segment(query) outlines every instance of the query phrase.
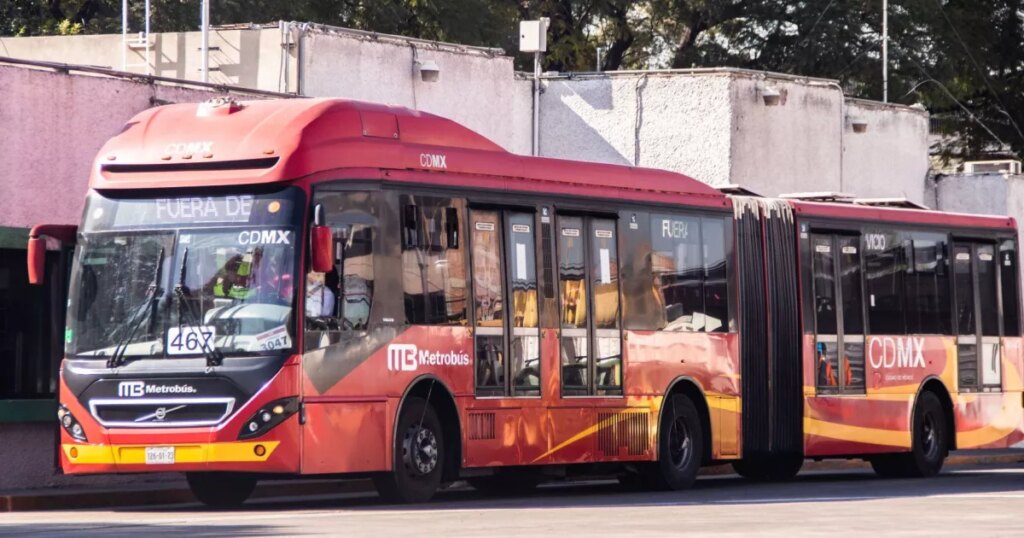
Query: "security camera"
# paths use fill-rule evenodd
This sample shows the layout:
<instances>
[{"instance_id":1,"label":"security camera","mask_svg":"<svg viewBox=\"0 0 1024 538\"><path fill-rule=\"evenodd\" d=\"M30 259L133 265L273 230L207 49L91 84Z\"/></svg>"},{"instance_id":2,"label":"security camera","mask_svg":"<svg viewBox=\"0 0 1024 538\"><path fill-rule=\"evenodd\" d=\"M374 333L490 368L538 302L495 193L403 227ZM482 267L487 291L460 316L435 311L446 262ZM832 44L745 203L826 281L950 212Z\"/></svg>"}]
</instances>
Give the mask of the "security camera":
<instances>
[{"instance_id":1,"label":"security camera","mask_svg":"<svg viewBox=\"0 0 1024 538\"><path fill-rule=\"evenodd\" d=\"M417 68L420 74L421 80L424 82L435 82L439 80L440 72L440 68L436 62L432 60L425 60L421 61L417 61Z\"/></svg>"}]
</instances>

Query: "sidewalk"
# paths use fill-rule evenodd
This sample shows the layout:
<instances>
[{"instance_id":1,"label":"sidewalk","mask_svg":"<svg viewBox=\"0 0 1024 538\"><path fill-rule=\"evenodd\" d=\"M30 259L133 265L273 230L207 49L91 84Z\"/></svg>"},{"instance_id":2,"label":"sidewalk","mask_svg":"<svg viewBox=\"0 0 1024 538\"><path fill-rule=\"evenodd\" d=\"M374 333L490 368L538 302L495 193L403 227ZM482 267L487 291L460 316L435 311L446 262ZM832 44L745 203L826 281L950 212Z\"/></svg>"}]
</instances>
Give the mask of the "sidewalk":
<instances>
[{"instance_id":1,"label":"sidewalk","mask_svg":"<svg viewBox=\"0 0 1024 538\"><path fill-rule=\"evenodd\" d=\"M183 479L166 483L124 486L114 488L68 487L23 490L0 492L0 512L39 510L132 507L196 502ZM348 493L368 493L374 491L370 480L308 480L268 481L260 484L252 498L267 498L339 494ZM1024 451L1004 450L987 450L967 452L953 452L946 461L946 467L969 466L992 466L1024 464ZM802 472L815 471L870 470L870 464L860 460L805 461ZM731 465L717 465L702 469L701 475L710 476L733 474Z\"/></svg>"}]
</instances>

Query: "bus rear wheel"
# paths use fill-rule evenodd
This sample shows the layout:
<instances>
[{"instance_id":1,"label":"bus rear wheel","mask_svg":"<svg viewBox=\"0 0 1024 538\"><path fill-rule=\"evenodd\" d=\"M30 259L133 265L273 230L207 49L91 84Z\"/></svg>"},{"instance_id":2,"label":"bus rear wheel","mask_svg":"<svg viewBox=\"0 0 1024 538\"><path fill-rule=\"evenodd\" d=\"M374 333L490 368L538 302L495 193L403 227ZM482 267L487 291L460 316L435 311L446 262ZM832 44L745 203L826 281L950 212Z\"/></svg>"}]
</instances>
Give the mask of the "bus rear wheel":
<instances>
[{"instance_id":1,"label":"bus rear wheel","mask_svg":"<svg viewBox=\"0 0 1024 538\"><path fill-rule=\"evenodd\" d=\"M791 480L798 474L803 464L803 457L799 455L791 455L787 456L778 456L759 459L734 461L731 465L737 474L749 480L761 482L775 482Z\"/></svg>"},{"instance_id":2,"label":"bus rear wheel","mask_svg":"<svg viewBox=\"0 0 1024 538\"><path fill-rule=\"evenodd\" d=\"M694 403L686 395L674 395L669 398L668 405L663 411L659 438L659 460L643 469L642 477L645 485L653 489L668 490L680 490L690 488L695 481L702 462L704 443L704 433L702 429L700 416Z\"/></svg>"},{"instance_id":3,"label":"bus rear wheel","mask_svg":"<svg viewBox=\"0 0 1024 538\"><path fill-rule=\"evenodd\" d=\"M948 454L952 425L948 424L941 402L934 392L928 391L921 394L914 409L911 452L879 455L870 459L872 467L879 476L887 478L913 478L934 476L939 473Z\"/></svg>"},{"instance_id":4,"label":"bus rear wheel","mask_svg":"<svg viewBox=\"0 0 1024 538\"><path fill-rule=\"evenodd\" d=\"M374 483L380 496L389 502L404 503L414 503L425 502L431 499L441 484L444 460L444 436L440 421L432 406L424 399L416 397L408 397L398 417L393 454L392 471L374 477Z\"/></svg>"},{"instance_id":5,"label":"bus rear wheel","mask_svg":"<svg viewBox=\"0 0 1024 538\"><path fill-rule=\"evenodd\" d=\"M214 507L234 507L243 504L252 494L257 484L257 480L252 476L239 473L217 472L186 473L186 479L192 493L203 504Z\"/></svg>"}]
</instances>

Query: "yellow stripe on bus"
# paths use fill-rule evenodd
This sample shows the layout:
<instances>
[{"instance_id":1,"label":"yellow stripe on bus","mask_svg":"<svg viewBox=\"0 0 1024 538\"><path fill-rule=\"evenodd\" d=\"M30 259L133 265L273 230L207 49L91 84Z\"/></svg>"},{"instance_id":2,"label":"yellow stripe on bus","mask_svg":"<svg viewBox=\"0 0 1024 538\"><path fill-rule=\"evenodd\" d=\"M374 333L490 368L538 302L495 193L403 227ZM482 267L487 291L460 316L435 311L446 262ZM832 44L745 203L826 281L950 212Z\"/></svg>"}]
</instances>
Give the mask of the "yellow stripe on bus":
<instances>
[{"instance_id":1,"label":"yellow stripe on bus","mask_svg":"<svg viewBox=\"0 0 1024 538\"><path fill-rule=\"evenodd\" d=\"M828 422L810 418L804 418L804 429L805 435L812 435L850 442L871 444L907 448L911 447L911 437L909 431L899 431L864 427Z\"/></svg>"},{"instance_id":2,"label":"yellow stripe on bus","mask_svg":"<svg viewBox=\"0 0 1024 538\"><path fill-rule=\"evenodd\" d=\"M145 451L147 446L175 447L175 463L217 463L262 462L267 460L279 445L280 441L255 442L204 443L155 445L105 445L63 444L62 449L70 462L74 464L145 464ZM256 454L255 446L262 445L265 450L261 456ZM78 455L72 457L72 450Z\"/></svg>"}]
</instances>

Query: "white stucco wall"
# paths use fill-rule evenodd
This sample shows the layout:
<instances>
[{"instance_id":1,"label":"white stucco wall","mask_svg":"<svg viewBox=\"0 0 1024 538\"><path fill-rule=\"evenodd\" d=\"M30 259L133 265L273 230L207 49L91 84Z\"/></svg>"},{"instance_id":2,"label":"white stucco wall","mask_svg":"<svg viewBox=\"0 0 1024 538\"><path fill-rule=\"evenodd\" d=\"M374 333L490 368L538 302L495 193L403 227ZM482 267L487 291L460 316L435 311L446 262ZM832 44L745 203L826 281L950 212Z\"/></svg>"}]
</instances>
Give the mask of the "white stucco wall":
<instances>
[{"instance_id":1,"label":"white stucco wall","mask_svg":"<svg viewBox=\"0 0 1024 538\"><path fill-rule=\"evenodd\" d=\"M245 29L211 29L209 36L210 51L209 62L210 67L209 82L280 92L295 91L294 66L289 74L287 84L282 67L284 56L281 31L277 26L263 27L256 26ZM0 55L33 60L93 66L122 70L122 37L118 34L27 37L19 38L0 38ZM127 65L123 71L196 81L201 81L201 34L196 31L175 33L155 33L151 35L152 45L150 49L132 46L127 49ZM293 48L289 51L292 66L297 53L297 48ZM129 36L129 42L137 40L137 36Z\"/></svg>"},{"instance_id":2,"label":"white stucco wall","mask_svg":"<svg viewBox=\"0 0 1024 538\"><path fill-rule=\"evenodd\" d=\"M3 142L0 148L0 226L25 227L40 223L75 224L79 222L91 165L100 147L137 113L156 104L203 101L215 94L207 91L151 84L115 78L64 74L51 71L0 65L0 123L4 128Z\"/></svg>"},{"instance_id":3,"label":"white stucco wall","mask_svg":"<svg viewBox=\"0 0 1024 538\"><path fill-rule=\"evenodd\" d=\"M912 201L929 205L926 195L926 180L929 170L929 121L927 112L906 107L860 100L849 100L847 104L846 115L856 117L867 122L867 130L863 133L855 133L847 123L844 127L843 189L863 197L904 197Z\"/></svg>"},{"instance_id":4,"label":"white stucco wall","mask_svg":"<svg viewBox=\"0 0 1024 538\"><path fill-rule=\"evenodd\" d=\"M454 120L482 134L508 150L518 153L530 153L530 129L529 86L515 80L512 58L491 52L448 45L360 35L313 28L303 33L300 60L302 66L300 86L303 95L318 97L339 97L398 105L434 113ZM441 71L436 82L424 82L414 64L415 59L435 62ZM522 111L524 99L528 109Z\"/></svg>"},{"instance_id":5,"label":"white stucco wall","mask_svg":"<svg viewBox=\"0 0 1024 538\"><path fill-rule=\"evenodd\" d=\"M731 134L732 164L730 181L767 196L798 192L819 191L841 191L840 177L841 117L842 96L836 88L818 84L810 85L786 79L770 79L763 81L747 76L732 76L731 81L731 116L733 127ZM779 91L779 103L770 107L765 104L758 84Z\"/></svg>"},{"instance_id":6,"label":"white stucco wall","mask_svg":"<svg viewBox=\"0 0 1024 538\"><path fill-rule=\"evenodd\" d=\"M729 184L730 169L729 77L724 75L681 76L658 74L592 75L571 78L555 77L544 80L541 101L540 143L542 156L660 168L685 173L715 185Z\"/></svg>"}]
</instances>

